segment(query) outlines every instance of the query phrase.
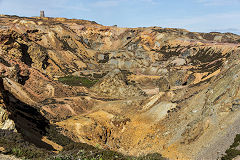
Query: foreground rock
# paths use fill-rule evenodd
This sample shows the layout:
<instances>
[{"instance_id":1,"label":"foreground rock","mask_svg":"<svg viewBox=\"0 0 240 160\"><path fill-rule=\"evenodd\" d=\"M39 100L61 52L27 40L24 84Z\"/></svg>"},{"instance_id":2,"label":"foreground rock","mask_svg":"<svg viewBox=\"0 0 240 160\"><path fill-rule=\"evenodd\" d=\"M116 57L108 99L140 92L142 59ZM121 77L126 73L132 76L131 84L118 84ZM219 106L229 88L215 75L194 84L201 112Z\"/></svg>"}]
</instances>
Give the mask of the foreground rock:
<instances>
[{"instance_id":1,"label":"foreground rock","mask_svg":"<svg viewBox=\"0 0 240 160\"><path fill-rule=\"evenodd\" d=\"M11 156L0 154L0 159L3 160L21 160L13 156Z\"/></svg>"}]
</instances>

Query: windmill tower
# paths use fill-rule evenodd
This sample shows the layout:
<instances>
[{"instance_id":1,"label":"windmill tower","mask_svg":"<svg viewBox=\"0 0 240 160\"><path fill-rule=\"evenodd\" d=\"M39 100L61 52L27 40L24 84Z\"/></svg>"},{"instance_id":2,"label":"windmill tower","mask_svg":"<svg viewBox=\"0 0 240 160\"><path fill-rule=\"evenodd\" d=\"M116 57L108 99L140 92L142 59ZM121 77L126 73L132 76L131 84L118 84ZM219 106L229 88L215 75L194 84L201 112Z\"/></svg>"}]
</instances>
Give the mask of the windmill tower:
<instances>
[{"instance_id":1,"label":"windmill tower","mask_svg":"<svg viewBox=\"0 0 240 160\"><path fill-rule=\"evenodd\" d=\"M44 11L40 11L40 17L45 17Z\"/></svg>"}]
</instances>

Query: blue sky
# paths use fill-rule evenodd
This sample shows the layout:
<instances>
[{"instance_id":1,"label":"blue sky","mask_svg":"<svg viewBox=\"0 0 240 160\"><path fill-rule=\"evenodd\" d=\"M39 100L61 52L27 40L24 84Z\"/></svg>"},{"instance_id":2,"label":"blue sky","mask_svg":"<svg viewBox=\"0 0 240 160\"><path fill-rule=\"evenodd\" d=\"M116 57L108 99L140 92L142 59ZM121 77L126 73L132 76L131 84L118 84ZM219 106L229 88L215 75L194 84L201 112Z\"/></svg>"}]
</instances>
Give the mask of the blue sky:
<instances>
[{"instance_id":1,"label":"blue sky","mask_svg":"<svg viewBox=\"0 0 240 160\"><path fill-rule=\"evenodd\" d=\"M6 14L24 16L38 16L40 10L44 10L46 15L50 17L61 17L83 19L96 21L98 23L105 25L117 25L120 27L144 27L153 26L181 28L187 29L191 31L206 32L216 31L225 32L231 32L240 34L240 0L0 0L0 14Z\"/></svg>"}]
</instances>

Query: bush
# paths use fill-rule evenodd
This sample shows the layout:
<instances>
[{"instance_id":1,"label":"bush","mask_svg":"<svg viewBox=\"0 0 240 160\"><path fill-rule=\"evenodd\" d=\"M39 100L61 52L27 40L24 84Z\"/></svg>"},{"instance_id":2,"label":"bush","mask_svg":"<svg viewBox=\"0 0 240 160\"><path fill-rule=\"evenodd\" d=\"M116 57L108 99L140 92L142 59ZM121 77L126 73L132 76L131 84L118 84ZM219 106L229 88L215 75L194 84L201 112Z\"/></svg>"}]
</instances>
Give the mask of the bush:
<instances>
[{"instance_id":1,"label":"bush","mask_svg":"<svg viewBox=\"0 0 240 160\"><path fill-rule=\"evenodd\" d=\"M220 159L225 160L229 160L234 158L238 156L239 154L240 156L240 150L235 149L240 145L240 134L237 134L234 140L234 143L229 147L231 148L227 149L225 153L227 153Z\"/></svg>"}]
</instances>

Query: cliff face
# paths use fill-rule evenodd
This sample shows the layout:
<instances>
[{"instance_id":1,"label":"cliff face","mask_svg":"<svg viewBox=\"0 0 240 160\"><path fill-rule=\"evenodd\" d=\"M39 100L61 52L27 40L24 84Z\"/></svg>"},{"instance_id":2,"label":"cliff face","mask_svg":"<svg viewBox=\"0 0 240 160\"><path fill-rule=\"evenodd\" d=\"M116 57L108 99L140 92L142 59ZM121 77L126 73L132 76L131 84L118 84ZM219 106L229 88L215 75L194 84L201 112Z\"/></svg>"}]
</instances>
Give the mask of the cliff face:
<instances>
[{"instance_id":1,"label":"cliff face","mask_svg":"<svg viewBox=\"0 0 240 160\"><path fill-rule=\"evenodd\" d=\"M89 21L79 20L72 20L61 18L27 18L3 16L0 19L0 57L2 81L1 82L2 104L5 111L1 111L2 120L0 124L6 121L5 110L16 124L16 128L26 136L45 136L44 122L59 125L63 133L77 142L84 142L95 146L100 145L104 148L114 150L125 154L138 156L144 154L157 152L168 158L177 159L216 159L229 147L240 130L238 126L239 116L239 64L240 36L229 33L194 33L186 30L155 27L143 28L123 28L104 26ZM58 81L62 78L71 75L82 78L87 78L93 81L99 81L90 89L84 86L86 79L82 79L80 86L69 86ZM30 122L27 126L20 122Z\"/></svg>"}]
</instances>

